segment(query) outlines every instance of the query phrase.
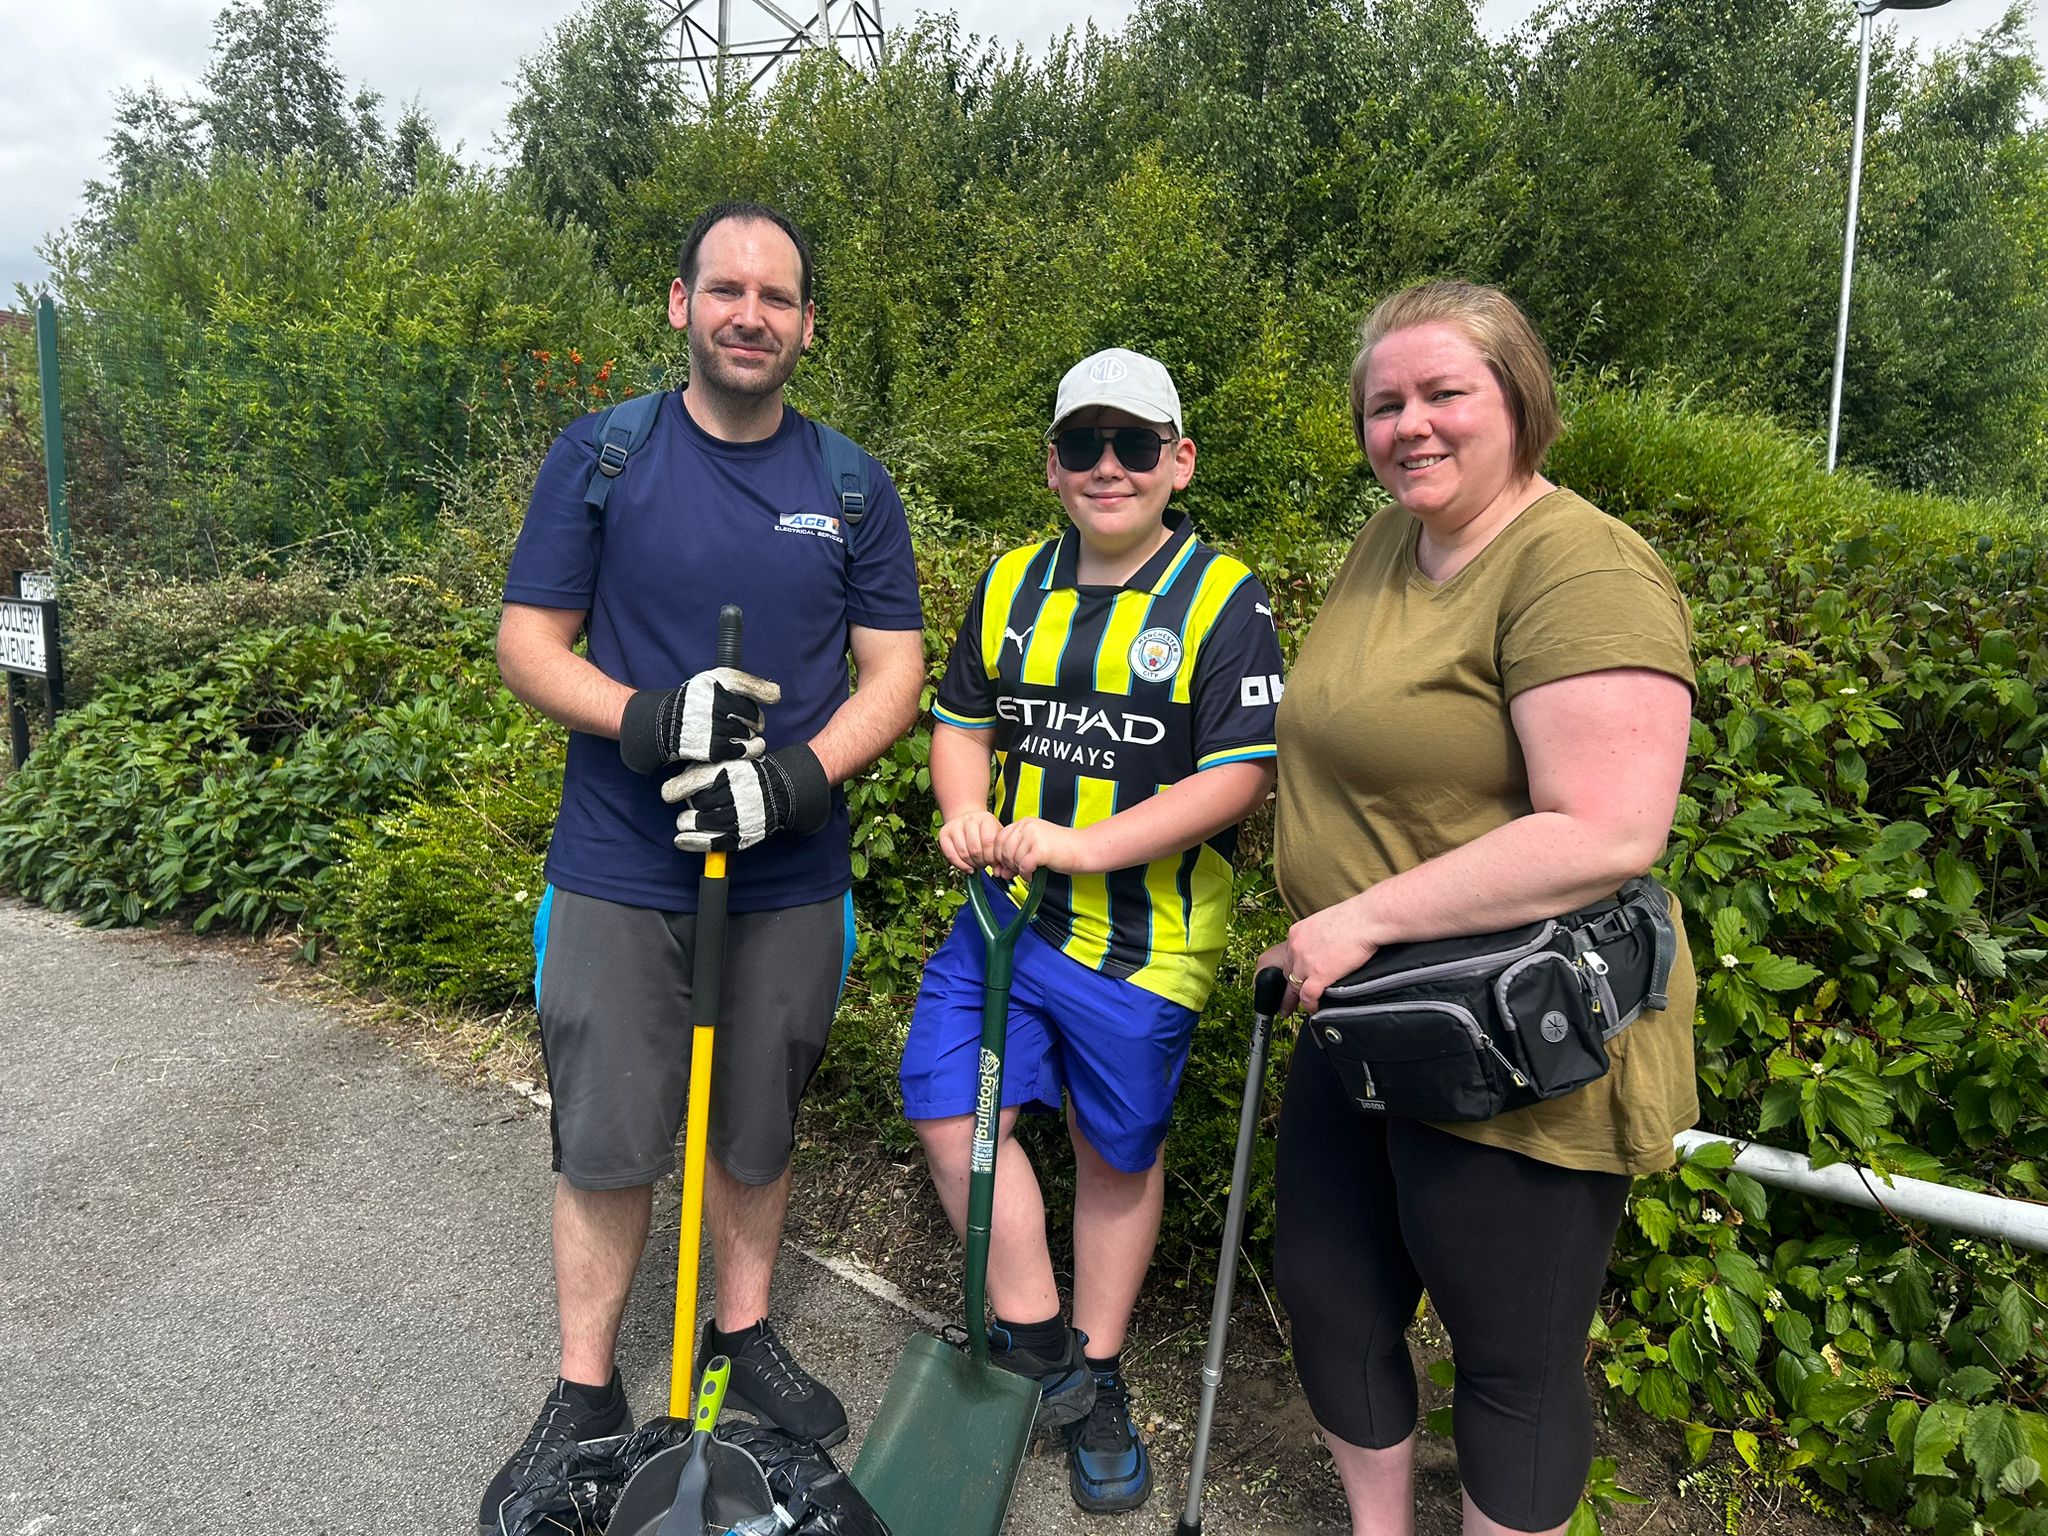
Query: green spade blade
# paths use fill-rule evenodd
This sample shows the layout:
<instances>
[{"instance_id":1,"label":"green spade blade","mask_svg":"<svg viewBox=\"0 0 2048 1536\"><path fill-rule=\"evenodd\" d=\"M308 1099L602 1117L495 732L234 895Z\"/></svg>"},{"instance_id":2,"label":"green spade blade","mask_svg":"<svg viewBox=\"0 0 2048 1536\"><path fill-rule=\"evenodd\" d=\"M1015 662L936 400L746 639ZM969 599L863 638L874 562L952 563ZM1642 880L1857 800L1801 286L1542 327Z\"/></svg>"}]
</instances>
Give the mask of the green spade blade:
<instances>
[{"instance_id":1,"label":"green spade blade","mask_svg":"<svg viewBox=\"0 0 2048 1536\"><path fill-rule=\"evenodd\" d=\"M851 1474L852 1481L888 1524L894 1536L998 1536L1029 1444L1040 1393L1038 1382L984 1362L931 1336L913 1335L888 1383L880 1409Z\"/></svg>"}]
</instances>

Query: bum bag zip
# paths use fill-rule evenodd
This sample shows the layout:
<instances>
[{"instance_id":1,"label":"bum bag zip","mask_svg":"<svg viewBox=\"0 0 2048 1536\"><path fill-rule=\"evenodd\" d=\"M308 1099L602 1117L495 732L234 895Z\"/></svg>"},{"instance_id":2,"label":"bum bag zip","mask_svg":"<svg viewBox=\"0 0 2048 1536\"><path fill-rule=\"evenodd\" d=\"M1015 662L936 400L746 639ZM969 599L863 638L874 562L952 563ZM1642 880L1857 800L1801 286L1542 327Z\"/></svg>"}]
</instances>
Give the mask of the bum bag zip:
<instances>
[{"instance_id":1,"label":"bum bag zip","mask_svg":"<svg viewBox=\"0 0 2048 1536\"><path fill-rule=\"evenodd\" d=\"M1544 923L1533 939L1509 949L1421 967L1394 975L1350 984L1339 982L1326 989L1325 997L1343 1006L1383 993L1423 984L1451 982L1494 975L1502 966L1509 966L1544 949L1552 941L1558 925L1552 920Z\"/></svg>"}]
</instances>

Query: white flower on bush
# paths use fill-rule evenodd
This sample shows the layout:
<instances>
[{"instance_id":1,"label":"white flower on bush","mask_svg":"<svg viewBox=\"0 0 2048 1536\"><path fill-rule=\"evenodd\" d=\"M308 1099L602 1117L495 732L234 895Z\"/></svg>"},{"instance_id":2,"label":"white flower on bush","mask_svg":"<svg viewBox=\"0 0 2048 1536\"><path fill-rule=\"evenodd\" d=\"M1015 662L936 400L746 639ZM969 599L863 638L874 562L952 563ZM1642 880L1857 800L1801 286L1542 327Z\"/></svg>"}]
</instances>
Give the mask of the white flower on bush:
<instances>
[{"instance_id":1,"label":"white flower on bush","mask_svg":"<svg viewBox=\"0 0 2048 1536\"><path fill-rule=\"evenodd\" d=\"M1909 899L1918 900L1925 899L1929 894L1928 888L1916 886L1909 889L1906 894Z\"/></svg>"},{"instance_id":2,"label":"white flower on bush","mask_svg":"<svg viewBox=\"0 0 2048 1536\"><path fill-rule=\"evenodd\" d=\"M1858 694L1859 690L1854 686L1850 685L1846 685L1837 690L1841 696L1854 696Z\"/></svg>"},{"instance_id":3,"label":"white flower on bush","mask_svg":"<svg viewBox=\"0 0 2048 1536\"><path fill-rule=\"evenodd\" d=\"M1723 953L1720 957L1720 963L1724 969L1733 969L1738 968L1741 962L1734 953Z\"/></svg>"},{"instance_id":4,"label":"white flower on bush","mask_svg":"<svg viewBox=\"0 0 2048 1536\"><path fill-rule=\"evenodd\" d=\"M1701 1211L1702 1219L1710 1224L1718 1224L1724 1220L1722 1212L1715 1208L1709 1207Z\"/></svg>"}]
</instances>

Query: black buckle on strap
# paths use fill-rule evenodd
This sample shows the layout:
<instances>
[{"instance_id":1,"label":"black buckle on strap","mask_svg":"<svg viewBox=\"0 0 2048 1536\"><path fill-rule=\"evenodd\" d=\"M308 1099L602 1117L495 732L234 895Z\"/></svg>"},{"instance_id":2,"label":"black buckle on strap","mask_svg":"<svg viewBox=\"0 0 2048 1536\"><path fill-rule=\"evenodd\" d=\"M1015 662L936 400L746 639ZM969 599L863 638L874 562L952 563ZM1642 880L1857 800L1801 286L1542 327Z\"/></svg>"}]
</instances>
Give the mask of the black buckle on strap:
<instances>
[{"instance_id":1,"label":"black buckle on strap","mask_svg":"<svg viewBox=\"0 0 2048 1536\"><path fill-rule=\"evenodd\" d=\"M597 467L600 472L608 478L614 478L621 473L628 461L628 453L623 443L607 440L599 450Z\"/></svg>"}]
</instances>

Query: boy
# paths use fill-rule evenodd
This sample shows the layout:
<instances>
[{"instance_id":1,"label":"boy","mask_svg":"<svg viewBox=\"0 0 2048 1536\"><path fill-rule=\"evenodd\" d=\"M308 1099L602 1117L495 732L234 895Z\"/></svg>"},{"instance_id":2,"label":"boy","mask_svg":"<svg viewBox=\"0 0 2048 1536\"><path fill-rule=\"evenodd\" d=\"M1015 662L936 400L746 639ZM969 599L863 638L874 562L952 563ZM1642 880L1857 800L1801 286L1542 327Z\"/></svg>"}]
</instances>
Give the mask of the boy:
<instances>
[{"instance_id":1,"label":"boy","mask_svg":"<svg viewBox=\"0 0 2048 1536\"><path fill-rule=\"evenodd\" d=\"M1072 523L1059 537L1002 555L982 579L957 638L935 702L931 770L946 858L978 880L984 867L1021 885L1041 865L1053 872L1042 905L1016 949L987 1290L995 1360L1042 1383L1038 1428L1067 1427L1071 1491L1085 1510L1135 1509L1150 1493L1150 1460L1135 1434L1120 1366L1126 1326L1155 1243L1165 1189L1160 1149L1192 1035L1225 941L1236 825L1270 793L1281 660L1267 595L1249 569L1203 544L1167 500L1190 483L1197 459L1168 370L1148 356L1113 348L1079 362L1059 384L1046 472ZM926 969L901 1068L903 1094L955 1232L964 1231L985 953L976 923L965 913ZM1074 1325L1061 1316L1037 1178L1012 1132L1022 1106L1057 1112L1063 1098L1076 1159ZM992 761L1000 764L998 810L988 809ZM992 891L999 918L1015 908Z\"/></svg>"}]
</instances>

